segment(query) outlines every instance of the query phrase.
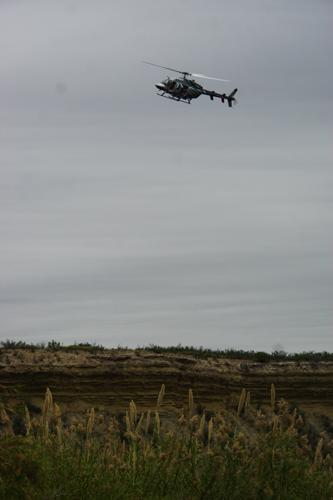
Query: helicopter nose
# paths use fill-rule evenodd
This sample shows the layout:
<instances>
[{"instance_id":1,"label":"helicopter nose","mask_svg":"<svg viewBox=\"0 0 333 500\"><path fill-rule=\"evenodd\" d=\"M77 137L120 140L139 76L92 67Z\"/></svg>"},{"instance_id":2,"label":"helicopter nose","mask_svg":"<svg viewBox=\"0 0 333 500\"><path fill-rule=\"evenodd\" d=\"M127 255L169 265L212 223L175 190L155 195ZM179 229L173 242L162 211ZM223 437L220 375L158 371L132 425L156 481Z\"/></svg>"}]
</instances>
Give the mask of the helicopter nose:
<instances>
[{"instance_id":1,"label":"helicopter nose","mask_svg":"<svg viewBox=\"0 0 333 500\"><path fill-rule=\"evenodd\" d=\"M159 90L165 90L165 88L164 84L160 83L156 83L158 84L155 84L155 87Z\"/></svg>"}]
</instances>

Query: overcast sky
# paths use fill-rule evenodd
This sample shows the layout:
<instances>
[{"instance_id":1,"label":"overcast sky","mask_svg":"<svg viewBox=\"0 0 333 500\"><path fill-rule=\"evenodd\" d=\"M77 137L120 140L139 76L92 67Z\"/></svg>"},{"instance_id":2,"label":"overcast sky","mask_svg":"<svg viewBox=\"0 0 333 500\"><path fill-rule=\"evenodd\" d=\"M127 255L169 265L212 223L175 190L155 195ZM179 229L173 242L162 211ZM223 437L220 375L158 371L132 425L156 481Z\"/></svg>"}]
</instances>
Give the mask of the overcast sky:
<instances>
[{"instance_id":1,"label":"overcast sky","mask_svg":"<svg viewBox=\"0 0 333 500\"><path fill-rule=\"evenodd\" d=\"M0 321L2 338L39 342L54 339L64 342L87 341L109 345L181 344L225 348L307 350L333 350L333 145L333 97L332 36L333 4L328 0L242 0L238 1L202 0L96 0L0 0ZM203 96L188 106L155 96L154 84L172 73L141 64L141 60L229 79L229 83L202 81L207 88L221 92L239 88L239 105L232 109Z\"/></svg>"}]
</instances>

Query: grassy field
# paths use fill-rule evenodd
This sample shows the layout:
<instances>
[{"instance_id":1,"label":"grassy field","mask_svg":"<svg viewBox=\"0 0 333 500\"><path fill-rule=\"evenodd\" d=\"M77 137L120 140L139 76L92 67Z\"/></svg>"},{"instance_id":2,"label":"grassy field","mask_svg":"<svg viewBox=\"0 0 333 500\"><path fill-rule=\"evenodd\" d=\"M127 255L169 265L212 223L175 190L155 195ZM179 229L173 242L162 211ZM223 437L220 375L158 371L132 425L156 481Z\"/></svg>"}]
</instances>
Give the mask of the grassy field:
<instances>
[{"instance_id":1,"label":"grassy field","mask_svg":"<svg viewBox=\"0 0 333 500\"><path fill-rule=\"evenodd\" d=\"M275 385L271 386L270 407L258 408L251 404L250 393L243 390L234 408L223 408L218 412L207 411L196 403L191 389L181 415L172 417L163 412L164 385L157 397L156 405L150 411L140 412L132 400L123 415L106 418L92 408L85 415L67 420L62 416L60 407L53 400L51 391L47 389L40 415L33 417L24 405L12 412L2 406L0 410L0 498L5 499L219 499L277 499L284 500L333 499L333 474L331 453L333 446L329 432L319 434L307 421L306 415L283 400L275 401Z\"/></svg>"},{"instance_id":2,"label":"grassy field","mask_svg":"<svg viewBox=\"0 0 333 500\"><path fill-rule=\"evenodd\" d=\"M168 354L189 355L201 359L209 359L220 358L249 360L257 362L284 361L308 361L312 362L333 361L333 353L325 351L319 352L311 351L307 351L296 353L288 353L284 351L274 351L270 353L263 351L232 349L211 349L202 347L186 346L179 345L173 346L161 346L152 344L148 346L139 346L135 349L131 349L127 347L121 346L113 348L106 348L102 345L87 343L77 343L70 345L65 345L54 340L47 343L32 344L21 341L4 340L0 342L0 350L13 349L43 350L50 351L76 352L82 351L94 354L105 351L126 351L131 350L149 352L160 354Z\"/></svg>"}]
</instances>

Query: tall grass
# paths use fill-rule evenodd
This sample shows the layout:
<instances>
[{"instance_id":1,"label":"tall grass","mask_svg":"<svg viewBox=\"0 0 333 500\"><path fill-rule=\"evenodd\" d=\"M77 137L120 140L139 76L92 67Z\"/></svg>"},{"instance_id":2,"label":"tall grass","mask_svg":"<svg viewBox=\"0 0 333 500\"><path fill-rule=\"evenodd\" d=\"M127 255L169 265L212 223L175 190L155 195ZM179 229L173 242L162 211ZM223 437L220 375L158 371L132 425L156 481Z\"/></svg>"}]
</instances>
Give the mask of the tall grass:
<instances>
[{"instance_id":1,"label":"tall grass","mask_svg":"<svg viewBox=\"0 0 333 500\"><path fill-rule=\"evenodd\" d=\"M177 417L167 413L163 406L166 387L162 386L155 409L142 411L131 401L123 417L112 416L107 418L91 408L84 417L78 416L65 423L60 406L54 402L51 391L47 388L41 415L33 418L25 406L23 414L25 430L21 436L14 436L9 413L3 406L0 410L0 499L137 499L241 499L278 499L282 500L333 499L332 443L326 435L308 436L307 424L296 409L291 409L285 400L276 401L275 388L271 388L271 407L257 408L252 406L248 394L244 389L234 407L214 412L195 406L195 397L190 389L183 411Z\"/></svg>"}]
</instances>

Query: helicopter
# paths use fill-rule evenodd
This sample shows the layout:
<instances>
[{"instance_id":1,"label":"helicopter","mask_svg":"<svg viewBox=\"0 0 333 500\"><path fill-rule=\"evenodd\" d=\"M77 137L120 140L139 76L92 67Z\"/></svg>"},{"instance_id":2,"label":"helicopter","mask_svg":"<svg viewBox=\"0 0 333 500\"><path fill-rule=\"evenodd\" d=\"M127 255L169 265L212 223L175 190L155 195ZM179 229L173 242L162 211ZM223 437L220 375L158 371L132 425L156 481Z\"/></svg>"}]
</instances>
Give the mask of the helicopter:
<instances>
[{"instance_id":1,"label":"helicopter","mask_svg":"<svg viewBox=\"0 0 333 500\"><path fill-rule=\"evenodd\" d=\"M223 93L223 94L210 90L206 89L190 77L194 77L214 80L225 81L229 81L218 78L211 77L197 73L192 73L158 65L147 61L141 61L145 64L147 64L184 75L181 79L180 77L174 79L168 78L154 85L158 90L157 95L180 102L190 104L192 99L196 99L201 95L208 95L212 101L215 97L220 98L222 103L227 102L229 107L232 107L233 103L237 103L236 98L234 97L238 89L236 88L229 94Z\"/></svg>"}]
</instances>

